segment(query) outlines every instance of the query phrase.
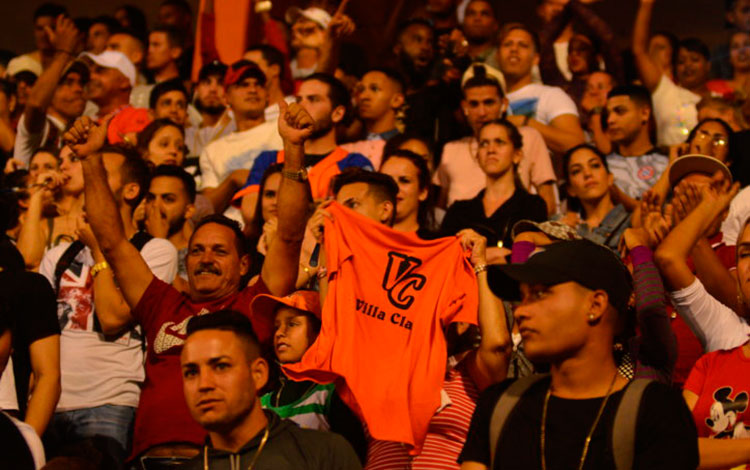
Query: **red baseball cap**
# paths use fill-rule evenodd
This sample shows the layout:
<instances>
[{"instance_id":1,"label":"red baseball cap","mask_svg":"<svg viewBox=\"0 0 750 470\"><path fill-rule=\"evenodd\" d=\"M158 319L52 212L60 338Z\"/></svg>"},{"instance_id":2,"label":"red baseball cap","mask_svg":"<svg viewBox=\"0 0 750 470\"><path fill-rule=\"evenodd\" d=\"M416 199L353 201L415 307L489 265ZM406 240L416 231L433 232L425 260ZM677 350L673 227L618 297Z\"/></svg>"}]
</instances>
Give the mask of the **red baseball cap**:
<instances>
[{"instance_id":1,"label":"red baseball cap","mask_svg":"<svg viewBox=\"0 0 750 470\"><path fill-rule=\"evenodd\" d=\"M249 61L240 61L228 68L224 77L224 87L227 88L230 86L242 81L246 78L255 78L261 86L265 86L266 82L266 77L262 70L254 63Z\"/></svg>"}]
</instances>

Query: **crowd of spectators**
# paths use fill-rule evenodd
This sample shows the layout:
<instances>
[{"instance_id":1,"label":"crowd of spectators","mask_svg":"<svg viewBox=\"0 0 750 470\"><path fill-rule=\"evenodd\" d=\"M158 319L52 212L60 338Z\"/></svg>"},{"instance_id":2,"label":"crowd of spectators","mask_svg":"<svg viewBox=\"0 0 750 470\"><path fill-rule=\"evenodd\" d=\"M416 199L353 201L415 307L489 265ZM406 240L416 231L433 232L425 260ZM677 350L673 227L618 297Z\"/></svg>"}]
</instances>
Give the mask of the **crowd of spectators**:
<instances>
[{"instance_id":1,"label":"crowd of spectators","mask_svg":"<svg viewBox=\"0 0 750 470\"><path fill-rule=\"evenodd\" d=\"M464 469L750 469L750 341L750 95L750 0L727 0L715 11L726 18L726 43L714 44L651 29L651 16L664 0L638 0L634 18L605 18L591 0L537 0L526 5L537 16L535 25L507 21L500 2L488 0L427 0L399 2L383 29L385 49L364 49L351 40L360 19L347 15L348 0L293 5L278 19L270 0L203 0L197 13L186 0L161 0L155 22L132 4L89 13L54 3L39 5L33 16L34 51L21 54L10 44L0 45L0 434L0 467L12 469Z\"/></svg>"}]
</instances>

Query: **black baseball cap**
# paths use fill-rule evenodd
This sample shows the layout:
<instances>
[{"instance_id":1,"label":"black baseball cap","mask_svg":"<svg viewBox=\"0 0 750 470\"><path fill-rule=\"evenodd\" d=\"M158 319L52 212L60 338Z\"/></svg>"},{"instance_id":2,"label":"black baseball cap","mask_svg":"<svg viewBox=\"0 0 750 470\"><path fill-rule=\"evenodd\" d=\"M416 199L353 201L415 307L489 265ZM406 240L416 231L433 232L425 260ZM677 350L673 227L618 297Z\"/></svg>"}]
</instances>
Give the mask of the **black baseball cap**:
<instances>
[{"instance_id":1,"label":"black baseball cap","mask_svg":"<svg viewBox=\"0 0 750 470\"><path fill-rule=\"evenodd\" d=\"M494 293L507 300L520 300L519 283L554 285L572 281L592 290L604 290L608 295L610 304L619 312L623 314L627 311L629 301L633 288L632 277L617 253L606 247L587 240L559 241L549 245L542 251L532 255L525 263L491 266L487 273L490 287Z\"/></svg>"},{"instance_id":2,"label":"black baseball cap","mask_svg":"<svg viewBox=\"0 0 750 470\"><path fill-rule=\"evenodd\" d=\"M214 60L202 66L199 72L198 77L199 82L204 80L211 76L215 76L219 77L222 82L228 68L228 66L218 60Z\"/></svg>"}]
</instances>

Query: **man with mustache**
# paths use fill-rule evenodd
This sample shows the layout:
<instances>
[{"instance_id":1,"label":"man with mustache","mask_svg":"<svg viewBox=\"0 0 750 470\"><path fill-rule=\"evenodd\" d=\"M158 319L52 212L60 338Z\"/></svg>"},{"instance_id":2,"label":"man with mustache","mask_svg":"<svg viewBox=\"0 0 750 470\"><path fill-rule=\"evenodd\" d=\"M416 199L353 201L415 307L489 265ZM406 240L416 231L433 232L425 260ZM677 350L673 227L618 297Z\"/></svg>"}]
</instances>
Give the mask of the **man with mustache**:
<instances>
[{"instance_id":1,"label":"man with mustache","mask_svg":"<svg viewBox=\"0 0 750 470\"><path fill-rule=\"evenodd\" d=\"M113 269L126 302L133 309L127 314L99 318L104 331L115 331L133 322L141 324L149 346L145 381L135 422L132 456L141 456L142 460L194 456L203 443L204 431L191 417L184 401L179 399L182 382L179 357L186 335L187 323L193 316L228 308L239 311L251 319L254 329L261 341L270 339L272 324L250 314L250 303L257 294L287 295L294 288L309 202L306 171L303 165L305 143L313 134L316 123L300 105L280 102L282 111L278 124L286 155L278 200L279 211L277 233L269 247L259 280L254 285L243 288L242 278L248 272L250 260L246 253L242 232L236 223L222 216L211 216L197 225L189 241L186 265L188 273L188 292L181 293L153 276L139 255L127 241L112 195L108 188L99 150L105 139L106 129L86 118L79 119L65 137L83 163L89 220L103 253Z\"/></svg>"}]
</instances>

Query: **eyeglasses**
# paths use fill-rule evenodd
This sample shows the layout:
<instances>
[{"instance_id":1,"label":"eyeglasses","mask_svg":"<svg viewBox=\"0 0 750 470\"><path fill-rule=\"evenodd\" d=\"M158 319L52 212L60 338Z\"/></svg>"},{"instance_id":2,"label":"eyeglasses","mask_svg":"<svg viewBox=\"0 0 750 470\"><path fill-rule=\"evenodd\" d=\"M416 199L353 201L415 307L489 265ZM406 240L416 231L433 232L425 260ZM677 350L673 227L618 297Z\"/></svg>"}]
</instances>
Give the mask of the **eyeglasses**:
<instances>
[{"instance_id":1,"label":"eyeglasses","mask_svg":"<svg viewBox=\"0 0 750 470\"><path fill-rule=\"evenodd\" d=\"M727 136L720 134L715 134L711 135L708 131L701 130L697 132L694 138L694 142L703 142L710 141L715 146L724 146L728 145L728 140Z\"/></svg>"}]
</instances>

